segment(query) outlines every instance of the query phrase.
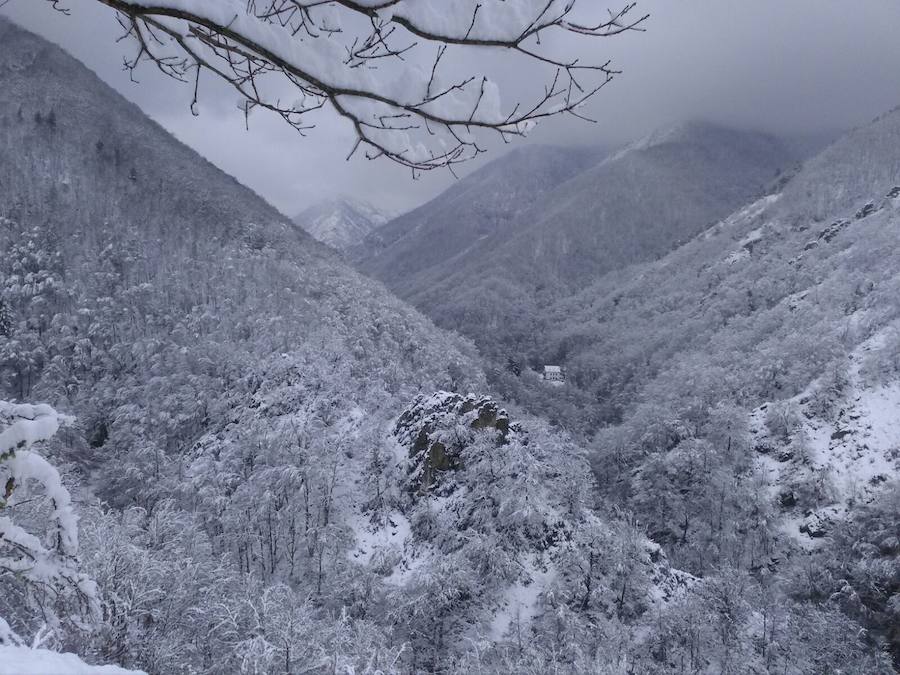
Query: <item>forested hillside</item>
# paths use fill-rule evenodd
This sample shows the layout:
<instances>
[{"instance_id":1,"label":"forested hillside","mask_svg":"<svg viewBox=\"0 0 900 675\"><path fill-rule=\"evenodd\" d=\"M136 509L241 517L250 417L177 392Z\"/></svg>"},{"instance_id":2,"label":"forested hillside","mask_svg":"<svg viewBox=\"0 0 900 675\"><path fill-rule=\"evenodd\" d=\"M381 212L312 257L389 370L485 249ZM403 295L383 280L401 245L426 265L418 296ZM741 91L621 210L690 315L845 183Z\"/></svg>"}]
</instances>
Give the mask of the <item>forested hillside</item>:
<instances>
[{"instance_id":1,"label":"forested hillside","mask_svg":"<svg viewBox=\"0 0 900 675\"><path fill-rule=\"evenodd\" d=\"M570 364L571 382L601 408L600 421L615 423L651 382L664 376L684 387L683 373L692 359L703 359L706 373L718 366L728 372L709 377L724 394L742 403L790 396L804 388L824 367L891 319L891 313L900 307L893 299L895 276L891 243L896 235L896 188L900 182L900 157L895 148L900 115L896 111L841 139L808 163L783 189L742 209L661 260L606 275L583 292L549 309L550 338L527 355L535 361L550 359Z\"/></svg>"},{"instance_id":2,"label":"forested hillside","mask_svg":"<svg viewBox=\"0 0 900 675\"><path fill-rule=\"evenodd\" d=\"M445 195L438 227L457 211L482 215L494 195L512 193L483 221L470 221L446 239L453 252L482 227L485 240L535 221L546 227L597 189L593 181L552 206L550 195L599 174L647 221L666 216L650 242L594 250L597 268L656 256L697 231L704 234L659 260L607 273L585 291L548 310L550 321L515 352L537 364L550 355L569 368L567 385L549 390L522 369L491 369L489 380L473 343L439 329L376 282L363 277L254 194L183 146L59 49L0 19L0 399L0 441L0 673L24 671L18 665L106 663L152 673L804 673L889 673L898 653L896 447L897 363L895 245L898 208L897 112L837 143L771 196L706 229L724 203L757 195L773 175L779 145L767 138L706 131L701 143L692 124L609 157L530 148L509 171L500 163ZM708 195L679 171L703 166L720 196ZM647 175L675 181L653 199L634 192ZM416 239L415 219L386 225L400 243ZM521 204L548 211L545 221L524 220ZM568 275L548 264L546 275L570 289ZM529 321L527 302L507 309Z\"/></svg>"},{"instance_id":3,"label":"forested hillside","mask_svg":"<svg viewBox=\"0 0 900 675\"><path fill-rule=\"evenodd\" d=\"M426 204L394 219L376 229L352 251L352 256L368 274L384 280L401 295L430 282L437 268L463 263L477 248L518 227L522 216L557 186L600 161L609 151L600 147L583 149L546 146L519 147L469 175Z\"/></svg>"},{"instance_id":4,"label":"forested hillside","mask_svg":"<svg viewBox=\"0 0 900 675\"><path fill-rule=\"evenodd\" d=\"M784 172L792 169L798 158L785 144L770 136L693 122L662 130L601 160L599 152L580 162L585 152L562 149L530 149L511 153L483 170L489 175L502 175L505 181L485 180L477 172L430 203L376 230L356 253L361 271L380 279L442 326L471 336L484 354L500 363L532 348L547 329L544 307L579 290L607 272L657 258L762 193ZM505 217L491 217L491 209L502 209L507 202L518 206ZM521 161L529 155L543 161L556 160L545 168ZM472 206L487 202L491 208Z\"/></svg>"},{"instance_id":5,"label":"forested hillside","mask_svg":"<svg viewBox=\"0 0 900 675\"><path fill-rule=\"evenodd\" d=\"M550 336L529 355L534 362L544 358L567 365L568 382L564 388L547 389L530 378L506 371L495 374L505 394L539 408L559 423L593 437L593 460L603 496L629 507L681 568L702 575L723 564L757 572L765 567L792 597L828 604L864 622L897 658L898 564L896 501L900 471L897 382L900 269L896 246L900 233L900 111L895 110L839 140L809 162L782 190L749 205L659 261L614 272L550 311Z\"/></svg>"},{"instance_id":6,"label":"forested hillside","mask_svg":"<svg viewBox=\"0 0 900 675\"><path fill-rule=\"evenodd\" d=\"M65 416L65 425L49 407L3 404L0 422L0 510L0 672L53 663L79 668L81 660L28 650L28 643L149 672L538 672L560 667L588 670L629 657L592 628L600 622L618 633L649 621L651 607L664 607L690 578L670 569L663 553L610 508L600 515L584 451L538 419L511 415L477 392L486 386L475 351L350 269L250 192L182 146L59 49L0 21L0 320L0 389L6 399L47 402Z\"/></svg>"}]
</instances>

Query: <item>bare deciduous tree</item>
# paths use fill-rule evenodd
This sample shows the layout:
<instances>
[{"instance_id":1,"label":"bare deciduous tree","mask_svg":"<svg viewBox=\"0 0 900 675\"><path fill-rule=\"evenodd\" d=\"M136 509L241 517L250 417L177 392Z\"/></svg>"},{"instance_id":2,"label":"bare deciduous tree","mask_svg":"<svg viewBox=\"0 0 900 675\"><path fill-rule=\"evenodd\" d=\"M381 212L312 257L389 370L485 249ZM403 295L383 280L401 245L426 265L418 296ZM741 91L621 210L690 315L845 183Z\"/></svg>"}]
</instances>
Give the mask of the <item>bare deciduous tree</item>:
<instances>
[{"instance_id":1,"label":"bare deciduous tree","mask_svg":"<svg viewBox=\"0 0 900 675\"><path fill-rule=\"evenodd\" d=\"M559 54L561 43L553 34L566 35L565 46L571 48L580 38L603 38L641 29L647 15L637 16L633 1L614 11L593 0L97 0L117 11L127 39L133 41L137 50L124 64L130 70L149 60L165 74L194 84L194 105L204 69L225 80L239 92L245 114L258 107L274 111L302 134L313 127L309 114L328 106L352 124L357 138L350 155L362 148L369 160L384 156L417 172L460 163L482 152L478 131L494 131L504 139L525 134L538 120L566 113L585 118L579 109L618 73L608 61L587 61ZM485 59L498 51L515 55L525 72L535 72L541 87L534 99L503 106L498 88L483 72L458 72L460 61L485 65ZM48 0L57 10L68 11L61 0Z\"/></svg>"}]
</instances>

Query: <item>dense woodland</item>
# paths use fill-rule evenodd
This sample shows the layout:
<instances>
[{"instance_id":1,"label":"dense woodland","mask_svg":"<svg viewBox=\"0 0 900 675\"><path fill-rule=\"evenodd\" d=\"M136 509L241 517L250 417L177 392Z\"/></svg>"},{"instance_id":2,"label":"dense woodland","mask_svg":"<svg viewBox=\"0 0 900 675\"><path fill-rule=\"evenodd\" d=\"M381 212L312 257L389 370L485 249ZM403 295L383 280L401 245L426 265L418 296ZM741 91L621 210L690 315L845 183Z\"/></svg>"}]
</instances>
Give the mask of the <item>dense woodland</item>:
<instances>
[{"instance_id":1,"label":"dense woodland","mask_svg":"<svg viewBox=\"0 0 900 675\"><path fill-rule=\"evenodd\" d=\"M586 289L528 316L527 306L507 308L535 327L527 344L493 324L501 351L489 351L435 325L183 146L58 49L0 19L0 399L0 455L0 650L38 646L149 673L857 673L892 673L900 664L900 462L897 238L900 225L900 111L838 141L781 182L740 186L754 193L720 224L689 223L681 241L656 242L644 260L592 280ZM548 361L567 366L567 384L550 389L530 371Z\"/></svg>"}]
</instances>

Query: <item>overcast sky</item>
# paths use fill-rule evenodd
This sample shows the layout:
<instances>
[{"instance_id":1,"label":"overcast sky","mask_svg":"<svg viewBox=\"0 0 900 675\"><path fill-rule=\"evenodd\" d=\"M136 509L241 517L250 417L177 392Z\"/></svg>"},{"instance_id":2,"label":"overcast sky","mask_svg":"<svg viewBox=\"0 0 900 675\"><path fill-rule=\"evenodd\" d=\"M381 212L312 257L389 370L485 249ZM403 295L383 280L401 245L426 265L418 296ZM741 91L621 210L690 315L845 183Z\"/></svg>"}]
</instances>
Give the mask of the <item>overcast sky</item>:
<instances>
[{"instance_id":1,"label":"overcast sky","mask_svg":"<svg viewBox=\"0 0 900 675\"><path fill-rule=\"evenodd\" d=\"M783 134L811 134L861 125L900 103L900 1L884 0L640 0L638 9L652 14L644 33L591 42L600 56L611 58L625 72L595 99L588 111L599 124L580 123L569 116L544 123L526 142L575 144L622 143L671 123L696 118ZM191 87L169 80L145 65L135 85L120 64L130 45L115 42L121 31L111 11L94 0L64 0L72 15L53 13L47 0L9 0L0 12L62 46L187 144L291 215L320 199L346 192L391 209L409 208L432 197L454 180L447 172L433 173L413 182L408 171L382 161L344 160L354 138L342 120L319 115L317 128L303 138L277 118L255 113L247 132L235 94L206 80L198 118L190 114ZM508 68L500 80L505 94L514 96L533 79ZM508 148L495 142L486 159L496 158Z\"/></svg>"}]
</instances>

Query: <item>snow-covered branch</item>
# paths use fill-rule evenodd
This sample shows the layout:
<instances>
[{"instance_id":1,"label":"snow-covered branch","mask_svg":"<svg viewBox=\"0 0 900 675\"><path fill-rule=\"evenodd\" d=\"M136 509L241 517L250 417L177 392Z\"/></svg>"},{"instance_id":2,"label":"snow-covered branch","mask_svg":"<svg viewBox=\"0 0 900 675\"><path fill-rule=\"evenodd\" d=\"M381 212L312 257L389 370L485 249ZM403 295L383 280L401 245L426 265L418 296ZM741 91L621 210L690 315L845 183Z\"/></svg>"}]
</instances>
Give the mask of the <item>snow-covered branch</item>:
<instances>
[{"instance_id":1,"label":"snow-covered branch","mask_svg":"<svg viewBox=\"0 0 900 675\"><path fill-rule=\"evenodd\" d=\"M313 127L309 114L327 105L352 124L357 140L351 155L361 147L368 158L386 157L416 171L454 165L481 153L477 131L493 130L504 139L522 135L543 118L566 113L582 117L579 109L617 74L608 61L587 62L557 53L553 34L565 34L569 47L580 38L602 38L640 29L647 16L634 14L635 2L614 10L582 0L97 0L117 11L126 36L138 49L125 65L133 71L141 62L152 61L164 74L195 84L195 104L202 70L210 71L238 90L245 113L257 107L276 112L301 133ZM456 63L478 49L473 62L483 63L490 50L513 53L544 82L534 100L503 105L497 85L481 72L447 75Z\"/></svg>"},{"instance_id":2,"label":"snow-covered branch","mask_svg":"<svg viewBox=\"0 0 900 675\"><path fill-rule=\"evenodd\" d=\"M46 405L11 404L0 400L0 421L5 427L0 434L0 517L0 576L11 575L29 587L42 589L55 595L61 587L74 590L80 599L90 604L95 596L95 584L77 570L76 555L78 546L77 523L69 492L63 485L57 470L42 457L29 448L36 443L52 438L62 424L70 420ZM40 495L51 503L49 544L42 539L43 532L35 534L13 520L21 492L35 484L40 485ZM18 641L8 624L0 618L0 644Z\"/></svg>"}]
</instances>

